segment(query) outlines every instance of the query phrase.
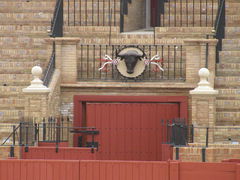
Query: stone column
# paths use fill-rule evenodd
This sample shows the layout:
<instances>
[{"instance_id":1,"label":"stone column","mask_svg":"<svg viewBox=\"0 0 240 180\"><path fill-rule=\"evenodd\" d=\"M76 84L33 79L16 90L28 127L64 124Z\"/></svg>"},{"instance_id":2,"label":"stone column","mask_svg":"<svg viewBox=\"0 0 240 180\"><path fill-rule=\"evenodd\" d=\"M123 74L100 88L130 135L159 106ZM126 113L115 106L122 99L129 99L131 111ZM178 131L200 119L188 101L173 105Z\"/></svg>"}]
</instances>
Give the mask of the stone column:
<instances>
[{"instance_id":1,"label":"stone column","mask_svg":"<svg viewBox=\"0 0 240 180\"><path fill-rule=\"evenodd\" d=\"M50 45L54 40L56 47L56 69L59 69L61 72L61 83L76 83L77 81L77 56L77 45L80 40L81 39L77 38L64 37L62 38L54 38L46 39L46 40Z\"/></svg>"},{"instance_id":2,"label":"stone column","mask_svg":"<svg viewBox=\"0 0 240 180\"><path fill-rule=\"evenodd\" d=\"M50 90L50 89L43 85L43 83L40 79L40 78L42 74L42 68L39 66L34 66L32 69L32 74L34 78L35 79L31 81L31 85L26 88L23 89L23 92L25 96L25 107L24 116L26 121L31 121L34 119L35 119L40 122L43 117L48 117L48 97Z\"/></svg>"},{"instance_id":3,"label":"stone column","mask_svg":"<svg viewBox=\"0 0 240 180\"><path fill-rule=\"evenodd\" d=\"M198 87L191 91L190 91L192 103L192 122L195 128L194 129L194 143L205 143L206 139L206 130L208 126L209 128L209 143L215 142L214 141L214 133L212 128L215 126L216 114L216 106L215 102L216 100L216 96L218 93L218 91L213 89L208 80L210 74L208 69L204 68L203 68L199 70L200 82L198 83Z\"/></svg>"}]
</instances>

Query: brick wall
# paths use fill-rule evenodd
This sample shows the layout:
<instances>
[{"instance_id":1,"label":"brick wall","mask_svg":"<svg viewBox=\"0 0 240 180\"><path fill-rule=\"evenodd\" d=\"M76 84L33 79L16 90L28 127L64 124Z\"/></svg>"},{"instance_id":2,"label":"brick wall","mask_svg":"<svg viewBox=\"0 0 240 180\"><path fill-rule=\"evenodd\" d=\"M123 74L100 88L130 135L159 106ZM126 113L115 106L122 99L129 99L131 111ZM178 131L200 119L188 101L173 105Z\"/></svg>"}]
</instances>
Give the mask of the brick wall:
<instances>
[{"instance_id":1,"label":"brick wall","mask_svg":"<svg viewBox=\"0 0 240 180\"><path fill-rule=\"evenodd\" d=\"M206 162L220 162L225 159L239 159L240 157L240 145L222 144L210 144L208 148L206 148ZM190 145L190 147L180 147L179 150L179 158L181 161L192 162L201 162L202 160L202 148L205 147L205 144L192 144L194 145ZM176 158L176 148L174 148L173 152L173 156L175 160Z\"/></svg>"}]
</instances>

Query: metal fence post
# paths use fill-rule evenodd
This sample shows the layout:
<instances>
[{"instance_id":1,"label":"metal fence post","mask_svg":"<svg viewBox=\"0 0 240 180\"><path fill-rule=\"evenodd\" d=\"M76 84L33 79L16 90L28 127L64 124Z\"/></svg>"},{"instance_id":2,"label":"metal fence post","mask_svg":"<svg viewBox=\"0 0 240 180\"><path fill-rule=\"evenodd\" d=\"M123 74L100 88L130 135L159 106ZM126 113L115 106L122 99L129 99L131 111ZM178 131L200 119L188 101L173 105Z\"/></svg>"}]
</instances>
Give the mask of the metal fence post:
<instances>
[{"instance_id":1,"label":"metal fence post","mask_svg":"<svg viewBox=\"0 0 240 180\"><path fill-rule=\"evenodd\" d=\"M206 162L206 148L202 148L202 162Z\"/></svg>"},{"instance_id":2,"label":"metal fence post","mask_svg":"<svg viewBox=\"0 0 240 180\"><path fill-rule=\"evenodd\" d=\"M206 130L206 147L208 147L208 143L209 131L209 127L207 127Z\"/></svg>"},{"instance_id":3,"label":"metal fence post","mask_svg":"<svg viewBox=\"0 0 240 180\"><path fill-rule=\"evenodd\" d=\"M20 128L19 132L20 130L19 135L20 133L19 141L19 145L22 146L23 144L22 142L23 138L22 140L23 136L22 138L23 133L22 135L22 130L23 126L22 128L23 123L21 121L20 123Z\"/></svg>"},{"instance_id":4,"label":"metal fence post","mask_svg":"<svg viewBox=\"0 0 240 180\"><path fill-rule=\"evenodd\" d=\"M176 147L176 160L179 160L179 147Z\"/></svg>"},{"instance_id":5,"label":"metal fence post","mask_svg":"<svg viewBox=\"0 0 240 180\"><path fill-rule=\"evenodd\" d=\"M26 140L25 138L26 142L25 147L25 152L28 152L29 148L28 150L28 136L29 132L28 134L28 128L29 128L27 124L26 129L26 135L25 133L26 137Z\"/></svg>"},{"instance_id":6,"label":"metal fence post","mask_svg":"<svg viewBox=\"0 0 240 180\"><path fill-rule=\"evenodd\" d=\"M46 126L45 117L43 120L43 141L47 140L46 139Z\"/></svg>"},{"instance_id":7,"label":"metal fence post","mask_svg":"<svg viewBox=\"0 0 240 180\"><path fill-rule=\"evenodd\" d=\"M14 146L11 146L10 148L10 152L9 156L12 157L14 157Z\"/></svg>"},{"instance_id":8,"label":"metal fence post","mask_svg":"<svg viewBox=\"0 0 240 180\"><path fill-rule=\"evenodd\" d=\"M13 125L13 146L15 146L15 131L16 127L17 126Z\"/></svg>"}]
</instances>

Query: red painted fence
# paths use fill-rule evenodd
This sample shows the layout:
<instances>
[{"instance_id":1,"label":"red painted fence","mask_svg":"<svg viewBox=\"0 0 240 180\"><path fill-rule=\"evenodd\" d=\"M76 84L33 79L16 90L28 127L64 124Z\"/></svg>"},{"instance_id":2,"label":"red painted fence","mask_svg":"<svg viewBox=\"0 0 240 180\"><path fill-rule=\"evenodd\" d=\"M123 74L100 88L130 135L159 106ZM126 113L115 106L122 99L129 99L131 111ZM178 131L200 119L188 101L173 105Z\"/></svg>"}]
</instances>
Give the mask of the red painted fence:
<instances>
[{"instance_id":1,"label":"red painted fence","mask_svg":"<svg viewBox=\"0 0 240 180\"><path fill-rule=\"evenodd\" d=\"M22 159L42 159L69 160L96 160L96 153L91 153L91 148L80 148L66 147L62 147L58 148L58 152L56 152L56 147L30 147L28 148L28 152L25 152L25 148L23 146L21 156L22 154ZM93 150L96 151L96 150L97 149Z\"/></svg>"},{"instance_id":2,"label":"red painted fence","mask_svg":"<svg viewBox=\"0 0 240 180\"><path fill-rule=\"evenodd\" d=\"M22 148L21 155L22 159L46 159L65 160L101 160L103 159L96 149L94 149L94 153L92 153L91 148L86 148L80 147L82 148L76 147L60 147L58 148L58 152L56 152L56 147L52 147L48 146L50 147L28 147L28 152L25 152L25 147ZM162 144L162 160L171 160L173 157L173 153L172 147L168 144ZM104 160L108 160L110 159L106 159Z\"/></svg>"},{"instance_id":3,"label":"red painted fence","mask_svg":"<svg viewBox=\"0 0 240 180\"><path fill-rule=\"evenodd\" d=\"M240 180L240 164L232 163L196 163L184 162L156 161L154 162L148 161L95 161L59 160L0 160L0 180Z\"/></svg>"}]
</instances>

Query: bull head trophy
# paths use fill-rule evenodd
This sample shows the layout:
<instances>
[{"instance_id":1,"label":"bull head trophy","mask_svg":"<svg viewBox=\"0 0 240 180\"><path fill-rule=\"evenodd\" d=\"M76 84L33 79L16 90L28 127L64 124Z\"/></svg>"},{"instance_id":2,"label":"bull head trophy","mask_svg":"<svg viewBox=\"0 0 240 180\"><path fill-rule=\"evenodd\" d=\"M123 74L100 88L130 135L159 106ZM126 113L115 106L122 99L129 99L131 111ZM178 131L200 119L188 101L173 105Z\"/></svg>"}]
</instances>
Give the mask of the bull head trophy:
<instances>
[{"instance_id":1,"label":"bull head trophy","mask_svg":"<svg viewBox=\"0 0 240 180\"><path fill-rule=\"evenodd\" d=\"M106 70L108 65L112 65L117 67L118 71L125 77L130 78L134 78L142 74L146 68L146 66L152 65L156 65L154 71L160 70L163 71L165 70L162 67L162 65L163 61L158 54L154 56L150 59L148 59L145 53L140 49L136 47L126 47L116 52L116 57L117 58L113 59L108 55L104 55L106 56L101 60L106 62L99 68L100 72L102 70Z\"/></svg>"}]
</instances>

